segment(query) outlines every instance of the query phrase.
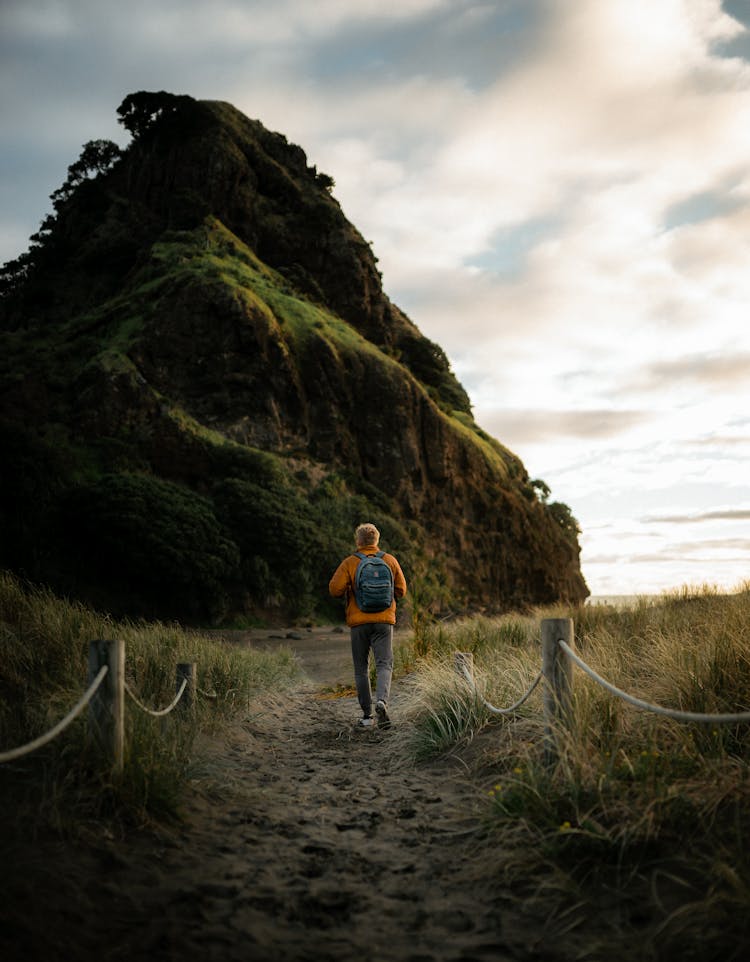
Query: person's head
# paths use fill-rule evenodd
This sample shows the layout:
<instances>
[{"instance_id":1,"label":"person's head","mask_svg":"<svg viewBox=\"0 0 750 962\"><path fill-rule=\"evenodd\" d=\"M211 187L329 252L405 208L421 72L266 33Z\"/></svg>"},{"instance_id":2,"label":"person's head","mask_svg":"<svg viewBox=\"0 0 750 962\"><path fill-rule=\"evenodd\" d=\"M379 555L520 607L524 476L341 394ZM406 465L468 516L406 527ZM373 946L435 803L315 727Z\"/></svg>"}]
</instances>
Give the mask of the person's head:
<instances>
[{"instance_id":1,"label":"person's head","mask_svg":"<svg viewBox=\"0 0 750 962\"><path fill-rule=\"evenodd\" d=\"M363 523L358 526L355 532L355 542L358 547L364 547L377 546L380 538L380 533L376 527L371 523Z\"/></svg>"}]
</instances>

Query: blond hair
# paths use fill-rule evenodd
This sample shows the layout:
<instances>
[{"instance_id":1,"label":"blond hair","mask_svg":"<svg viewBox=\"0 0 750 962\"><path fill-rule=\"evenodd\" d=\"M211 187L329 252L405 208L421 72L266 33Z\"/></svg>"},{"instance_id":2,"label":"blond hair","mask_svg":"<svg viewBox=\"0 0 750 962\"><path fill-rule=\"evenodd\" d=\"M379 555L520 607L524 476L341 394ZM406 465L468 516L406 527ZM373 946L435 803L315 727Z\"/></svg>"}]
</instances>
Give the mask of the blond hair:
<instances>
[{"instance_id":1,"label":"blond hair","mask_svg":"<svg viewBox=\"0 0 750 962\"><path fill-rule=\"evenodd\" d=\"M379 543L380 533L373 523L363 523L358 526L355 531L355 541L358 546L375 546Z\"/></svg>"}]
</instances>

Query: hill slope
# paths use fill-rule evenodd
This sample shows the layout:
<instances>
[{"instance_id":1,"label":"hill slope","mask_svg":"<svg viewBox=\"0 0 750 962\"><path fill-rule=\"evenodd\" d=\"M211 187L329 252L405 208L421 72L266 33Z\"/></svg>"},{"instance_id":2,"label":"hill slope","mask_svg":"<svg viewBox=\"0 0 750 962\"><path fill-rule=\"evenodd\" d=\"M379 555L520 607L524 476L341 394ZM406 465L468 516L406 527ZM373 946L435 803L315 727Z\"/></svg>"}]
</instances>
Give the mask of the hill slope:
<instances>
[{"instance_id":1,"label":"hill slope","mask_svg":"<svg viewBox=\"0 0 750 962\"><path fill-rule=\"evenodd\" d=\"M466 393L451 372L447 358L383 293L374 255L331 195L332 180L308 165L303 151L226 104L144 92L127 97L118 112L134 139L125 151L103 140L85 146L28 253L5 267L0 305L2 442L7 465L0 483L1 563L122 613L203 619L241 612L263 616L332 614L325 590L333 566L349 550L353 526L366 518L380 525L384 544L397 553L423 602L501 608L585 597L575 522L565 505L544 503L518 458L475 425Z\"/></svg>"}]
</instances>

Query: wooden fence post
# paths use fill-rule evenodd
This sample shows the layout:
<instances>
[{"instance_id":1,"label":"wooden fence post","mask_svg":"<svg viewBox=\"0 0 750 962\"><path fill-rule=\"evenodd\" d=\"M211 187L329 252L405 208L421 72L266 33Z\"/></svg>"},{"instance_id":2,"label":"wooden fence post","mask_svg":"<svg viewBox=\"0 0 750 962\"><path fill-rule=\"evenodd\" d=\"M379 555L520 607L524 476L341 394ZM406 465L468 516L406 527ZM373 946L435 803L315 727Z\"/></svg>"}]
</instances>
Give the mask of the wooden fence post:
<instances>
[{"instance_id":1,"label":"wooden fence post","mask_svg":"<svg viewBox=\"0 0 750 962\"><path fill-rule=\"evenodd\" d=\"M544 736L544 749L545 759L548 764L553 763L557 757L556 737L561 723L565 723L569 717L572 697L572 664L560 647L558 642L562 640L574 650L574 628L572 619L563 618L559 619L543 619L541 623L542 658L542 673L545 681L543 699L545 727Z\"/></svg>"},{"instance_id":2,"label":"wooden fence post","mask_svg":"<svg viewBox=\"0 0 750 962\"><path fill-rule=\"evenodd\" d=\"M454 651L454 669L456 673L469 680L473 680L474 675L473 656L473 652L468 652Z\"/></svg>"},{"instance_id":3,"label":"wooden fence post","mask_svg":"<svg viewBox=\"0 0 750 962\"><path fill-rule=\"evenodd\" d=\"M178 692L184 679L188 682L178 706L182 708L186 712L194 709L196 696L196 663L178 663L176 669L176 686L175 691Z\"/></svg>"},{"instance_id":4,"label":"wooden fence post","mask_svg":"<svg viewBox=\"0 0 750 962\"><path fill-rule=\"evenodd\" d=\"M89 715L94 736L100 748L110 762L115 773L119 773L123 770L124 754L124 715L125 645L123 640L95 640L89 643L89 685L93 681L103 666L107 665L108 671L99 688L90 702Z\"/></svg>"}]
</instances>

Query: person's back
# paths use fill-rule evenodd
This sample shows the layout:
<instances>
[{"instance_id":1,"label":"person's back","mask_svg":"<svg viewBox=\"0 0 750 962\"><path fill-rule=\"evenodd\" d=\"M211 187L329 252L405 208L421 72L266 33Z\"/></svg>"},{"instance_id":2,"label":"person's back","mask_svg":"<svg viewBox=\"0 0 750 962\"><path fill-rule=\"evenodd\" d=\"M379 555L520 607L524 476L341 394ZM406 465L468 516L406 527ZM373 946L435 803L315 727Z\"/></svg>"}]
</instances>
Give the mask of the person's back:
<instances>
[{"instance_id":1,"label":"person's back","mask_svg":"<svg viewBox=\"0 0 750 962\"><path fill-rule=\"evenodd\" d=\"M360 727L369 727L374 724L372 713L372 693L369 678L369 653L372 648L376 667L376 710L380 727L388 727L390 723L387 707L389 698L393 664L393 630L396 620L396 601L406 595L406 582L398 560L392 555L378 549L380 534L377 528L369 522L358 526L355 532L356 553L344 558L329 582L329 591L332 596L346 598L346 622L350 628L355 681L358 699L363 715L359 722ZM392 574L392 593L380 602L371 599L380 597L382 591L373 589L369 596L374 611L363 597L368 597L367 592L360 594L361 608L357 600L357 571L367 560L378 555ZM381 603L386 606L377 611Z\"/></svg>"}]
</instances>

